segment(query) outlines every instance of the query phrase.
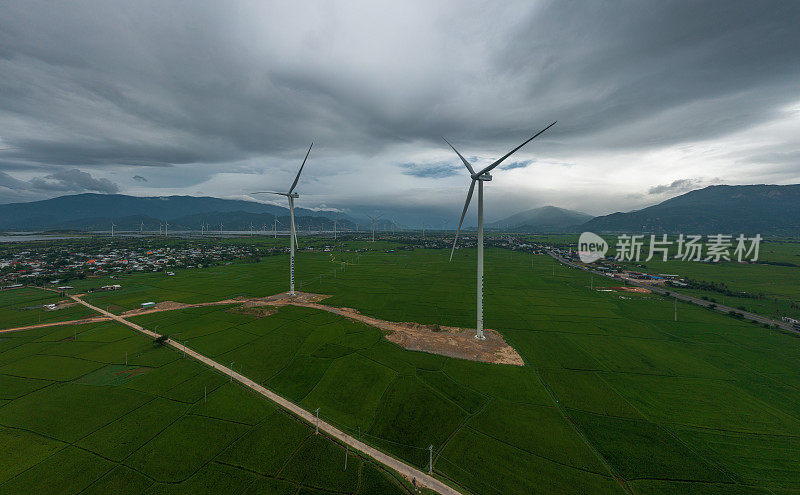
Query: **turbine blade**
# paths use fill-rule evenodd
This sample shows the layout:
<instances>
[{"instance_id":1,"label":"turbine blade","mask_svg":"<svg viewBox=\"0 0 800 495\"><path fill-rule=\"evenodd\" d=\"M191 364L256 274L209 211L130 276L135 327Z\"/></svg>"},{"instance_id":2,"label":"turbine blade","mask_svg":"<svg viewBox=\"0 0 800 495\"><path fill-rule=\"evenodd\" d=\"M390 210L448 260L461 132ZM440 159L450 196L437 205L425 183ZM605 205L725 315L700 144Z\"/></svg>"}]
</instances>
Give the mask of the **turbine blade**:
<instances>
[{"instance_id":1,"label":"turbine blade","mask_svg":"<svg viewBox=\"0 0 800 495\"><path fill-rule=\"evenodd\" d=\"M476 174L473 168L469 162L459 153L447 139L442 136L442 137L445 141L453 150L459 157L470 173L472 175Z\"/></svg>"},{"instance_id":2,"label":"turbine blade","mask_svg":"<svg viewBox=\"0 0 800 495\"><path fill-rule=\"evenodd\" d=\"M481 175L490 171L496 167L511 155L517 151L529 142L543 133L558 122L554 122L549 125L524 142L496 161L479 172L478 175Z\"/></svg>"},{"instance_id":3,"label":"turbine blade","mask_svg":"<svg viewBox=\"0 0 800 495\"><path fill-rule=\"evenodd\" d=\"M258 192L253 192L248 194L274 194L278 195L287 196L287 193L283 193L274 191L256 191Z\"/></svg>"},{"instance_id":4,"label":"turbine blade","mask_svg":"<svg viewBox=\"0 0 800 495\"><path fill-rule=\"evenodd\" d=\"M452 259L460 230L471 200L474 190L476 182L476 179L472 179L472 180L467 196L458 227L454 240L453 246L451 250L450 261L452 261Z\"/></svg>"},{"instance_id":5,"label":"turbine blade","mask_svg":"<svg viewBox=\"0 0 800 495\"><path fill-rule=\"evenodd\" d=\"M313 146L313 142L312 142L303 161L296 177L292 185L289 190L289 193L293 193L292 192L296 186L299 180L300 175L302 171L308 157Z\"/></svg>"}]
</instances>

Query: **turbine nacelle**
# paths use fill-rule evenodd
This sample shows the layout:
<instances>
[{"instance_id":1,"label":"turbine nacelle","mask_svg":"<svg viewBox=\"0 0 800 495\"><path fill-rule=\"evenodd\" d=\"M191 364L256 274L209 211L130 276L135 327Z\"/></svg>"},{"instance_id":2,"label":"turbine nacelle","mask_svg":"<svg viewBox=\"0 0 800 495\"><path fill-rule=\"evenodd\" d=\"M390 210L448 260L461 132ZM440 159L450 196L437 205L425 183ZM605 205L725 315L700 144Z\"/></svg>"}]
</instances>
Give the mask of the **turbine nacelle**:
<instances>
[{"instance_id":1,"label":"turbine nacelle","mask_svg":"<svg viewBox=\"0 0 800 495\"><path fill-rule=\"evenodd\" d=\"M472 175L472 179L475 180L486 181L490 181L492 180L492 176L488 173L483 173L485 174L477 175Z\"/></svg>"}]
</instances>

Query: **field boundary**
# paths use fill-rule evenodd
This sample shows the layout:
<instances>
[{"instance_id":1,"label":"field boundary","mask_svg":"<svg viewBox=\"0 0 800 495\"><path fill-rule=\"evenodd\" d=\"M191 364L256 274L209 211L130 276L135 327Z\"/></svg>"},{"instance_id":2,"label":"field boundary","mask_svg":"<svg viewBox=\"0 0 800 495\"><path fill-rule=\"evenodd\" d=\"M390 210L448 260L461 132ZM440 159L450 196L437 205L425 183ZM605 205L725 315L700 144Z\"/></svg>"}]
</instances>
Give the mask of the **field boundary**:
<instances>
[{"instance_id":1,"label":"field boundary","mask_svg":"<svg viewBox=\"0 0 800 495\"><path fill-rule=\"evenodd\" d=\"M439 480L375 448L368 445L340 430L331 424L317 418L312 412L308 411L250 379L176 341L166 339L165 344L229 376L254 391L272 401L313 426L318 425L319 429L339 441L348 445L408 479L416 479L418 485L422 485L443 495L462 495L459 491ZM157 334L118 315L111 313L82 300L79 296L69 295L73 300L105 316L152 338L156 338Z\"/></svg>"}]
</instances>

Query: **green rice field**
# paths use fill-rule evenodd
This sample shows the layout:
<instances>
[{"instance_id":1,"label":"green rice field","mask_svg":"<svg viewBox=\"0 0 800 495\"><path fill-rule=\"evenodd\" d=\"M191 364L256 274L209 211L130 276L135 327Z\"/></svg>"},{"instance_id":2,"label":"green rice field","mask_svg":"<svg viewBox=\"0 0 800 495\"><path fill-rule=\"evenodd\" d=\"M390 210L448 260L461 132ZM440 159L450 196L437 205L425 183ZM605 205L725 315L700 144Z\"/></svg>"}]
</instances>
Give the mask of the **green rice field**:
<instances>
[{"instance_id":1,"label":"green rice field","mask_svg":"<svg viewBox=\"0 0 800 495\"><path fill-rule=\"evenodd\" d=\"M56 493L106 494L219 493L263 494L330 493L374 494L409 493L405 484L376 464L364 460L268 402L217 373L116 323L78 325L76 340L71 327L54 327L7 334L0 339L0 494Z\"/></svg>"},{"instance_id":2,"label":"green rice field","mask_svg":"<svg viewBox=\"0 0 800 495\"><path fill-rule=\"evenodd\" d=\"M548 257L496 249L486 250L485 325L499 331L526 361L523 367L486 364L405 350L385 340L379 330L318 310L288 306L262 319L237 311L235 306L215 306L142 315L133 320L182 342L312 410L318 408L323 419L418 468L427 468L429 445L434 449L434 474L465 493L486 494L571 493L711 493L798 494L800 486L800 338L687 304L679 304L677 323L673 318L673 300L651 295L590 291L588 274L556 264ZM360 477L333 470L302 474L303 462L289 463L276 473L278 447L262 444L259 435L278 430L281 440L300 446L291 459L319 459L337 444L317 445L265 420L274 416L294 421L269 404L222 380L204 401L199 386L214 374L119 327L123 338L91 342L83 330L76 341L48 343L44 337L69 338L71 326L11 334L18 345L0 339L0 376L24 377L26 384L13 384L27 395L0 397L0 424L5 429L32 431L113 463L100 477L143 475L151 484L134 494L167 488L190 493L196 484L234 477L242 470L266 483L288 483L303 493L308 489L354 492L374 476L402 490L395 480L368 462L360 461ZM325 302L389 320L474 327L474 250L458 250L451 264L446 250L393 250L387 248L365 253L299 253L297 279L305 291L332 295ZM287 290L287 256L273 256L256 263L177 271L174 277L154 274L126 276L119 291L89 294L86 299L105 308L130 309L145 301L210 302L240 295L263 296ZM116 426L105 433L87 432L96 424L115 424L112 418L84 418L85 429L66 425L43 414L28 415L28 394L56 393L59 405L86 387L108 388L116 393L110 415L128 415L150 396L186 407L165 431L177 437L201 429L208 438L199 446L175 446L169 436L134 447L115 445ZM125 381L102 370L109 366L124 366L124 353L130 344L129 367L149 369ZM78 355L51 349L75 344L82 346ZM40 463L56 454L42 447L47 454L25 454ZM102 334L118 331L110 323L91 326ZM183 467L169 461L191 449Z\"/></svg>"}]
</instances>

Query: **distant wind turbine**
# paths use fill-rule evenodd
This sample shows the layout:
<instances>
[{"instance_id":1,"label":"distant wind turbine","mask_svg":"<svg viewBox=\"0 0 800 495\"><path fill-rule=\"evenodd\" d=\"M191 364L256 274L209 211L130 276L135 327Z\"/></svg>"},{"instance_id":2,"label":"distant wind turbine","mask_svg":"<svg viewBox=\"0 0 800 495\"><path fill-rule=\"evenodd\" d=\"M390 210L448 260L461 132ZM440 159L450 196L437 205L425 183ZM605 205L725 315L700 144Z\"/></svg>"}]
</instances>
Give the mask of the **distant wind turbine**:
<instances>
[{"instance_id":1,"label":"distant wind turbine","mask_svg":"<svg viewBox=\"0 0 800 495\"><path fill-rule=\"evenodd\" d=\"M295 222L294 215L294 200L299 197L299 193L293 192L299 180L300 175L302 171L313 146L312 142L303 161L295 179L287 193L272 191L260 191L252 194L275 194L287 197L289 203L290 215L290 294L295 295L294 281L295 261L295 244L297 243Z\"/></svg>"},{"instance_id":2,"label":"distant wind turbine","mask_svg":"<svg viewBox=\"0 0 800 495\"><path fill-rule=\"evenodd\" d=\"M115 229L116 225L112 222L111 227L111 237L114 237L115 233Z\"/></svg>"},{"instance_id":3,"label":"distant wind turbine","mask_svg":"<svg viewBox=\"0 0 800 495\"><path fill-rule=\"evenodd\" d=\"M498 166L506 159L529 142L557 123L553 122L543 129L496 161L476 173L471 165L447 140L443 138L458 156L470 174L471 180L470 186L455 237L450 257L451 262L463 221L467 211L477 182L478 186L478 205L477 248L478 252L477 261L477 321L476 338L481 340L485 339L483 331L483 182L493 180L489 172Z\"/></svg>"},{"instance_id":4,"label":"distant wind turbine","mask_svg":"<svg viewBox=\"0 0 800 495\"><path fill-rule=\"evenodd\" d=\"M375 240L375 226L376 222L380 217L381 215L374 217L367 215L370 219L371 220L372 234L372 242L376 241Z\"/></svg>"}]
</instances>

